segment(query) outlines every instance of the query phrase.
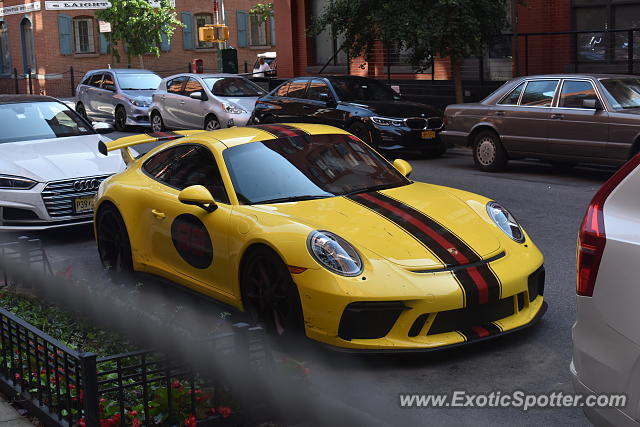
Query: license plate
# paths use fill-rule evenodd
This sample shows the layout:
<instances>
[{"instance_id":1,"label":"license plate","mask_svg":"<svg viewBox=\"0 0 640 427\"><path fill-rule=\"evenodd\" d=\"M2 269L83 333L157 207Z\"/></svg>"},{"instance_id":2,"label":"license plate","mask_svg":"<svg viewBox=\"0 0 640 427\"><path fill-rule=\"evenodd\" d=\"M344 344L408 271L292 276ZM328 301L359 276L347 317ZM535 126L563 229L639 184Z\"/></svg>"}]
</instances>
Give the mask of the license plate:
<instances>
[{"instance_id":1,"label":"license plate","mask_svg":"<svg viewBox=\"0 0 640 427\"><path fill-rule=\"evenodd\" d=\"M432 130L423 130L421 133L421 138L424 139L434 139L436 136L436 132Z\"/></svg>"},{"instance_id":2,"label":"license plate","mask_svg":"<svg viewBox=\"0 0 640 427\"><path fill-rule=\"evenodd\" d=\"M94 198L92 197L80 197L74 199L75 205L75 212L78 213L90 212L93 210Z\"/></svg>"}]
</instances>

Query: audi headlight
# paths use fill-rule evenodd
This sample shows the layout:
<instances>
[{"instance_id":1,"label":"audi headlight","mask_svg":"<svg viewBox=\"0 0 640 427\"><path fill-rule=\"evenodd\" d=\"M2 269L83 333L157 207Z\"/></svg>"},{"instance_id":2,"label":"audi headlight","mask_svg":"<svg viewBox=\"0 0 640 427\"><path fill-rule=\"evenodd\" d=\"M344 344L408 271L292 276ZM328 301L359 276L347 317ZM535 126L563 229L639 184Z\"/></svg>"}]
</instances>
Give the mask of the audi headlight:
<instances>
[{"instance_id":1,"label":"audi headlight","mask_svg":"<svg viewBox=\"0 0 640 427\"><path fill-rule=\"evenodd\" d=\"M222 104L224 108L224 109L227 113L234 114L241 114L246 113L246 111L232 104L224 103Z\"/></svg>"},{"instance_id":2,"label":"audi headlight","mask_svg":"<svg viewBox=\"0 0 640 427\"><path fill-rule=\"evenodd\" d=\"M361 258L355 249L346 241L340 237L330 232L321 230L315 230L309 236L307 242L310 253L315 260L324 267L337 274L345 276L356 276L361 273L363 267Z\"/></svg>"},{"instance_id":3,"label":"audi headlight","mask_svg":"<svg viewBox=\"0 0 640 427\"><path fill-rule=\"evenodd\" d=\"M488 214L497 226L508 236L513 240L519 243L523 243L525 239L525 236L523 231L519 224L508 210L496 202L489 202L486 206Z\"/></svg>"},{"instance_id":4,"label":"audi headlight","mask_svg":"<svg viewBox=\"0 0 640 427\"><path fill-rule=\"evenodd\" d=\"M23 190L28 190L34 187L38 182L27 178L15 176L0 175L0 189Z\"/></svg>"},{"instance_id":5,"label":"audi headlight","mask_svg":"<svg viewBox=\"0 0 640 427\"><path fill-rule=\"evenodd\" d=\"M381 117L371 117L371 121L375 124L383 126L402 126L404 121L400 119L396 119Z\"/></svg>"}]
</instances>

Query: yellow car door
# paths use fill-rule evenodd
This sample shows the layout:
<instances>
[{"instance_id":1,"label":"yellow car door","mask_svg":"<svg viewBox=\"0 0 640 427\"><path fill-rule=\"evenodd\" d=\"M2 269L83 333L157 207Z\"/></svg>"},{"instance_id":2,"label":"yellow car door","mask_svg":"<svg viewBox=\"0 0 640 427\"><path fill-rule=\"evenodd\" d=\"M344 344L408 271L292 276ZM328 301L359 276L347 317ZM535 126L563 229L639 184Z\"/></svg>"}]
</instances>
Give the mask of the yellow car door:
<instances>
[{"instance_id":1,"label":"yellow car door","mask_svg":"<svg viewBox=\"0 0 640 427\"><path fill-rule=\"evenodd\" d=\"M145 164L144 170L153 180L147 192L140 196L145 198L145 206L142 223L148 224L149 238L150 266L161 271L183 284L226 301L233 298L229 290L225 288L229 272L227 230L232 210L214 157L207 147L197 144L182 144L167 149L157 154L157 162L153 157ZM208 189L216 201L215 210L182 203L178 198L180 191L192 185L201 185Z\"/></svg>"}]
</instances>

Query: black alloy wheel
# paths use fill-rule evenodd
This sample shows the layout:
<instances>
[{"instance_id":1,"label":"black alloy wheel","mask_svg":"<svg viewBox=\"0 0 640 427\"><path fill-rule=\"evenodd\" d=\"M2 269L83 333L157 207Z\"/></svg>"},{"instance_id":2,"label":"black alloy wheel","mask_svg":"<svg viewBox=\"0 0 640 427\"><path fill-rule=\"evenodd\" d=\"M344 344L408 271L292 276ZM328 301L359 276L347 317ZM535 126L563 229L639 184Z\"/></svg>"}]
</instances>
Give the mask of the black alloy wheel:
<instances>
[{"instance_id":1,"label":"black alloy wheel","mask_svg":"<svg viewBox=\"0 0 640 427\"><path fill-rule=\"evenodd\" d=\"M116 208L112 206L105 206L100 209L96 218L96 232L98 249L101 261L104 268L117 279L124 279L130 276L133 272L133 267L130 242L124 221Z\"/></svg>"},{"instance_id":2,"label":"black alloy wheel","mask_svg":"<svg viewBox=\"0 0 640 427\"><path fill-rule=\"evenodd\" d=\"M250 316L252 321L262 324L268 332L287 339L304 336L304 323L299 293L287 267L277 254L267 248L259 248L252 253L244 264L241 280L245 309Z\"/></svg>"}]
</instances>

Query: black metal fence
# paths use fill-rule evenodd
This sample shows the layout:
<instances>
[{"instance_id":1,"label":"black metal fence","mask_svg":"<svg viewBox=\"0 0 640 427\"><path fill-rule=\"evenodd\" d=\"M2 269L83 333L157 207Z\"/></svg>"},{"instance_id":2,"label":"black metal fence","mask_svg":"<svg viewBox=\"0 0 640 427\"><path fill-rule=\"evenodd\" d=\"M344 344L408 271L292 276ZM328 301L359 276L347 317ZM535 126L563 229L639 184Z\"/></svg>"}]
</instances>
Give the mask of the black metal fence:
<instances>
[{"instance_id":1,"label":"black metal fence","mask_svg":"<svg viewBox=\"0 0 640 427\"><path fill-rule=\"evenodd\" d=\"M225 386L201 378L189 367L160 352L152 351L139 351L99 358L96 354L75 351L6 310L0 307L0 391L17 400L46 425L62 426L85 425L89 426L108 425L173 425L187 421L214 426L226 424L234 415L225 398ZM271 353L265 343L263 329L242 323L234 324L232 332L222 333L207 339L206 347L220 355L245 355L247 365L264 369L271 369Z\"/></svg>"}]
</instances>

